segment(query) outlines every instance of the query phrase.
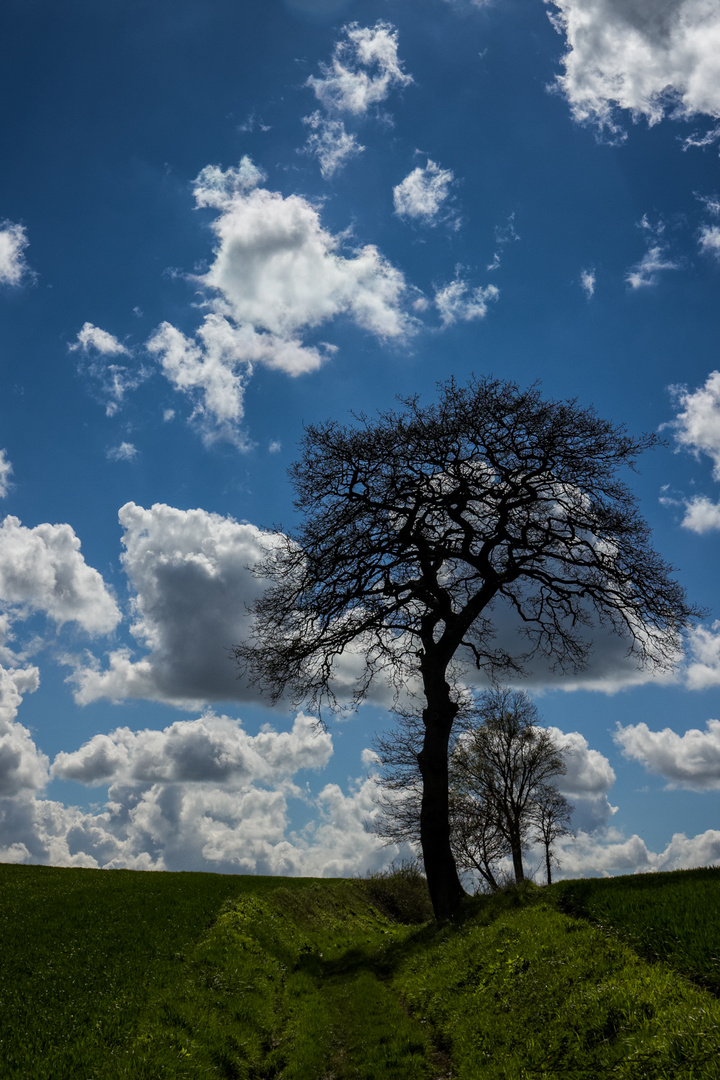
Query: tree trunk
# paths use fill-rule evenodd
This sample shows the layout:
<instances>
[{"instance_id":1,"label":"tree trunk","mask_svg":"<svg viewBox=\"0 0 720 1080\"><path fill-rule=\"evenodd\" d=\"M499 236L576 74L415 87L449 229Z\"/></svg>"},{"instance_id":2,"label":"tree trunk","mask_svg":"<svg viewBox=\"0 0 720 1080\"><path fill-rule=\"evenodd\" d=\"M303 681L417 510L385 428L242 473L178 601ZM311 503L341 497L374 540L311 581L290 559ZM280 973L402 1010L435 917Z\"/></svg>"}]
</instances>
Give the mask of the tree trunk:
<instances>
[{"instance_id":1,"label":"tree trunk","mask_svg":"<svg viewBox=\"0 0 720 1080\"><path fill-rule=\"evenodd\" d=\"M448 763L448 747L452 724L457 713L457 706L451 699L448 686L444 678L428 678L428 672L424 671L427 706L423 712L425 731L423 749L417 757L423 781L423 789L420 820L420 829L423 858L433 910L437 920L448 919L456 913L465 893L459 878L450 842Z\"/></svg>"},{"instance_id":2,"label":"tree trunk","mask_svg":"<svg viewBox=\"0 0 720 1080\"><path fill-rule=\"evenodd\" d=\"M551 875L551 857L550 844L546 842L545 845L546 862L547 884L550 885L552 884Z\"/></svg>"},{"instance_id":3,"label":"tree trunk","mask_svg":"<svg viewBox=\"0 0 720 1080\"><path fill-rule=\"evenodd\" d=\"M511 845L514 874L516 883L524 882L525 878L522 857L522 843L519 834L512 833L511 841Z\"/></svg>"}]
</instances>

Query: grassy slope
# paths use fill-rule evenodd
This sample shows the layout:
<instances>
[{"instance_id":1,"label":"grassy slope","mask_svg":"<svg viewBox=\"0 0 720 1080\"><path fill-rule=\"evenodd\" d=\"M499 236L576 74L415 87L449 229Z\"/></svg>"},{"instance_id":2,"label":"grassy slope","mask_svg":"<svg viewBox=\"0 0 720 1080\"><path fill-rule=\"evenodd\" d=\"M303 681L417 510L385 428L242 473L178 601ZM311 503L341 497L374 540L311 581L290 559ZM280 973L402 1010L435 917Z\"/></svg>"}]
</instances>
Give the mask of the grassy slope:
<instances>
[{"instance_id":1,"label":"grassy slope","mask_svg":"<svg viewBox=\"0 0 720 1080\"><path fill-rule=\"evenodd\" d=\"M461 928L431 930L424 951L419 950L400 967L394 983L412 1008L431 1020L438 1037L450 1047L457 1080L490 1080L615 1077L636 1080L667 1078L717 1078L720 1052L720 1002L663 963L649 964L618 938L617 933L568 916L557 910L543 891L532 888L506 895L481 906Z\"/></svg>"},{"instance_id":2,"label":"grassy slope","mask_svg":"<svg viewBox=\"0 0 720 1080\"><path fill-rule=\"evenodd\" d=\"M94 1063L123 1051L131 1034L148 1014L149 1004L181 979L189 952L215 919L222 904L239 892L238 879L216 874L142 873L2 865L0 869L0 1077L40 1080L60 1080L65 1077L111 1076L94 1070ZM253 878L249 887L261 892L276 886L277 878Z\"/></svg>"},{"instance_id":3,"label":"grassy slope","mask_svg":"<svg viewBox=\"0 0 720 1080\"><path fill-rule=\"evenodd\" d=\"M552 901L553 892L533 888L470 904L458 926L403 926L383 916L373 903L382 896L355 882L0 867L0 1076L92 1080L171 1077L277 1077L286 1080L416 1080L452 1076L459 1080L542 1080L606 1076L636 1078L715 1078L720 1050L720 1002L663 964L647 964L611 929L563 914ZM671 874L654 888L666 904ZM12 948L18 923L24 937Z\"/></svg>"},{"instance_id":4,"label":"grassy slope","mask_svg":"<svg viewBox=\"0 0 720 1080\"><path fill-rule=\"evenodd\" d=\"M633 875L615 878L560 882L553 886L551 892L565 911L588 918L597 924L614 927L635 950L650 960L662 959L720 997L720 868L704 868L695 870Z\"/></svg>"}]
</instances>

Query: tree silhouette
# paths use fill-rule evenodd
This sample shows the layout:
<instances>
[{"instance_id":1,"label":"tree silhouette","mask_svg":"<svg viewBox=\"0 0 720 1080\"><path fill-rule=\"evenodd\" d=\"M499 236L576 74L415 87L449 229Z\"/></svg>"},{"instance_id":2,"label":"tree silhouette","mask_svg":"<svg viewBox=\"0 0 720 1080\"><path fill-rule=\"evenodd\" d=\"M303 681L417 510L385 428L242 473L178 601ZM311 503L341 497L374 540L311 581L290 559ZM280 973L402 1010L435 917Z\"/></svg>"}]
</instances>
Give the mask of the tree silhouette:
<instances>
[{"instance_id":1,"label":"tree silhouette","mask_svg":"<svg viewBox=\"0 0 720 1080\"><path fill-rule=\"evenodd\" d=\"M547 885L552 884L552 864L557 861L554 852L555 842L562 837L575 835L570 827L570 819L573 808L554 785L543 785L537 795L534 817L535 840L544 847Z\"/></svg>"},{"instance_id":2,"label":"tree silhouette","mask_svg":"<svg viewBox=\"0 0 720 1080\"><path fill-rule=\"evenodd\" d=\"M477 806L477 816L483 821L485 831L492 829L506 845L512 858L515 881L520 882L525 878L522 854L541 818L546 823L549 846L557 837L552 835L549 791L553 789L559 800L554 812L554 821L559 824L561 804L567 805L567 800L552 786L554 779L566 772L565 760L548 731L538 726L538 709L525 692L507 689L494 689L481 696L463 737L459 738L452 756L452 776L457 797L468 806L468 817L472 822L472 807Z\"/></svg>"},{"instance_id":3,"label":"tree silhouette","mask_svg":"<svg viewBox=\"0 0 720 1080\"><path fill-rule=\"evenodd\" d=\"M459 706L456 680L471 667L492 677L521 670L533 659L544 658L555 668L579 670L588 662L594 629L602 623L622 636L639 661L669 665L677 654L681 633L694 612L668 566L651 547L648 528L619 472L656 441L653 435L634 437L572 401L543 400L536 385L525 391L511 383L484 377L459 387L453 380L441 386L438 401L423 407L415 396L402 399L402 408L344 426L334 421L307 427L301 459L290 470L302 522L294 534L279 532L257 574L267 579L267 588L251 609L253 632L232 652L250 678L276 701L287 695L318 708L338 705L346 691L355 704L364 700L372 683L383 677L399 692L408 684L418 686L424 700L423 717L421 841L433 908L438 919L453 915L464 894L449 843L448 744ZM519 628L510 640L495 639L495 621L513 613Z\"/></svg>"},{"instance_id":4,"label":"tree silhouette","mask_svg":"<svg viewBox=\"0 0 720 1080\"><path fill-rule=\"evenodd\" d=\"M450 830L452 850L459 870L479 874L490 891L499 888L498 861L511 856L516 881L524 880L523 850L535 841L543 845L549 881L554 845L561 836L570 835L569 821L572 808L555 785L555 780L566 772L565 758L548 731L538 725L538 710L526 693L498 687L462 703L449 749ZM416 716L402 713L394 730L375 737L373 745L381 771L378 777L380 815L372 829L387 841L419 843L422 782L418 760L423 740L422 721Z\"/></svg>"}]
</instances>

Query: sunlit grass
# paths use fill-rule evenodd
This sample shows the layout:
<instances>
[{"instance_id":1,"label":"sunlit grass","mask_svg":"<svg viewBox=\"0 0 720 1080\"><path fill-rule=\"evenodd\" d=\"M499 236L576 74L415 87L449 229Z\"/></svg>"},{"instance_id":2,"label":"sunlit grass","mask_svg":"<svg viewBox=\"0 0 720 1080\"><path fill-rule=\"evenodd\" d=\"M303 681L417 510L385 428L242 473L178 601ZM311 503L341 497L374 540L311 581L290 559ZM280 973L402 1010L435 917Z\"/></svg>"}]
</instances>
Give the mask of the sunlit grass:
<instances>
[{"instance_id":1,"label":"sunlit grass","mask_svg":"<svg viewBox=\"0 0 720 1080\"><path fill-rule=\"evenodd\" d=\"M457 1080L489 1080L616 1077L632 1080L639 1078L716 1078L720 1053L720 1001L686 981L665 964L648 964L616 935L557 911L540 890L531 888L480 906L461 928L439 928L403 963L393 983L414 1010L431 1020L437 1037L450 1048Z\"/></svg>"},{"instance_id":2,"label":"sunlit grass","mask_svg":"<svg viewBox=\"0 0 720 1080\"><path fill-rule=\"evenodd\" d=\"M157 1080L161 1078L236 1078L240 1080L429 1080L440 1076L462 1080L591 1080L604 1076L630 1080L715 1080L720 1053L720 1002L663 963L648 963L622 939L632 920L614 928L613 885L617 884L616 907L654 920L655 940L691 941L693 920L702 928L693 963L712 971L704 951L714 945L712 918L697 917L705 888L718 888L718 875L660 876L633 887L629 878L592 884L564 883L545 891L531 886L468 902L454 925L398 923L387 913L427 913L425 885L413 872L379 876L370 882L0 867L0 1078L43 1080ZM596 919L595 898L603 898L603 926L558 910L557 897L566 905L582 896ZM691 913L685 884L700 884ZM619 904L633 891L643 903Z\"/></svg>"},{"instance_id":3,"label":"sunlit grass","mask_svg":"<svg viewBox=\"0 0 720 1080\"><path fill-rule=\"evenodd\" d=\"M0 1078L59 1080L64 1077L104 1080L126 1074L123 1062L139 1026L145 1022L154 1002L172 995L183 982L189 954L214 920L223 903L246 888L262 891L277 885L277 878L238 878L228 875L106 871L1 865L0 870Z\"/></svg>"},{"instance_id":4,"label":"sunlit grass","mask_svg":"<svg viewBox=\"0 0 720 1080\"><path fill-rule=\"evenodd\" d=\"M663 960L720 996L720 868L701 868L694 870L630 875L608 879L589 879L556 883L551 891L563 908L600 924L611 926L642 955L651 960Z\"/></svg>"}]
</instances>

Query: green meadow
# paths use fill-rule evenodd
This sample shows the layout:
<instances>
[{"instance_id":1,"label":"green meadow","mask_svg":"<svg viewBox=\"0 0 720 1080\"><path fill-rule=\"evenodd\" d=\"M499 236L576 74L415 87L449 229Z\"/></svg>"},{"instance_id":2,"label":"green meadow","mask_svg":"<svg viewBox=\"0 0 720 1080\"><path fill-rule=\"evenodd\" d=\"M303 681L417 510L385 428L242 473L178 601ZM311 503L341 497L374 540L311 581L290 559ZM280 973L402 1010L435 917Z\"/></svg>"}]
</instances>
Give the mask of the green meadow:
<instances>
[{"instance_id":1,"label":"green meadow","mask_svg":"<svg viewBox=\"0 0 720 1080\"><path fill-rule=\"evenodd\" d=\"M720 1057L720 869L560 883L544 890L531 885L468 901L456 922L440 926L431 921L424 881L411 868L365 880L328 880L0 866L0 1077L45 1080L186 1077L297 1080L594 1080L598 1077L717 1079Z\"/></svg>"}]
</instances>

